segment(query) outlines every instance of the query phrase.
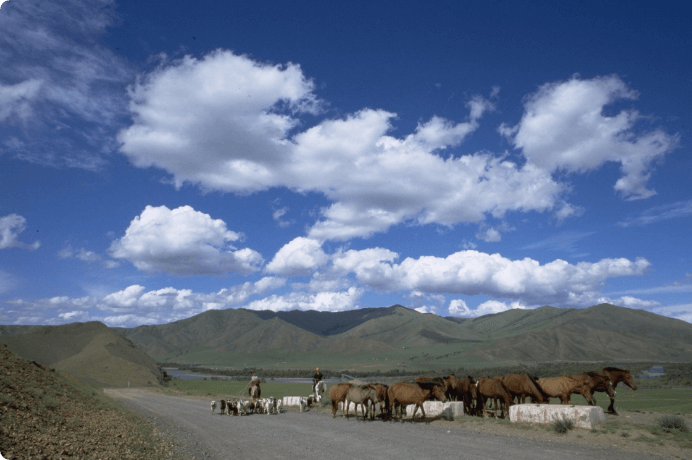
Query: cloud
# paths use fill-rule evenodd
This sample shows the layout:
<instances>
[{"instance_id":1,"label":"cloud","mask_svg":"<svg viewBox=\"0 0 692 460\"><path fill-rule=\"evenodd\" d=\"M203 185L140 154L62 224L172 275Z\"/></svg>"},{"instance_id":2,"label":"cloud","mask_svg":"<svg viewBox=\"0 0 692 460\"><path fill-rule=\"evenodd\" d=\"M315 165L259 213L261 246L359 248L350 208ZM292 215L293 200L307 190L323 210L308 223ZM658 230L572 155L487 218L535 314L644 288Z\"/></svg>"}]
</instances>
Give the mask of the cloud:
<instances>
[{"instance_id":1,"label":"cloud","mask_svg":"<svg viewBox=\"0 0 692 460\"><path fill-rule=\"evenodd\" d=\"M474 96L467 102L468 120L457 122L437 117L418 124L414 132L398 138L391 135L396 114L384 110L364 109L337 119L327 119L305 129L300 116L319 107L313 84L296 64L276 65L263 63L220 49L199 59L188 56L166 63L154 71L141 77L131 91L130 108L134 124L118 133L122 151L136 166L161 168L173 175L172 182L178 187L185 183L197 184L202 189L247 194L274 187L285 187L293 191L322 193L331 203L308 232L307 237L317 240L346 240L356 237L366 237L402 223L454 225L461 222L482 222L488 214L498 218L510 211L548 211L554 208L564 190L548 173L531 165L522 166L488 153L459 155L453 150L478 128L480 117L494 105L482 97Z\"/></svg>"},{"instance_id":2,"label":"cloud","mask_svg":"<svg viewBox=\"0 0 692 460\"><path fill-rule=\"evenodd\" d=\"M219 219L212 219L209 215L195 210L189 206L184 206L171 210L164 206L157 207L147 206L144 211L131 222L123 237L114 241L109 248L109 252L113 258L128 260L141 270L149 272L161 271L178 275L220 274L230 272L248 274L258 270L263 261L259 253L249 248L237 249L229 244L241 239L242 235L227 229L225 222Z\"/></svg>"},{"instance_id":3,"label":"cloud","mask_svg":"<svg viewBox=\"0 0 692 460\"><path fill-rule=\"evenodd\" d=\"M23 82L12 85L4 85L0 84L0 122L4 121L11 116L15 116L21 121L25 122L32 116L31 101L35 99L42 84L41 80L30 79Z\"/></svg>"},{"instance_id":4,"label":"cloud","mask_svg":"<svg viewBox=\"0 0 692 460\"><path fill-rule=\"evenodd\" d=\"M293 310L304 310L327 311L333 312L350 310L358 308L358 302L363 294L363 290L355 287L351 287L347 291L337 292L321 292L317 293L301 292L294 292L284 295L274 295L248 303L244 308L255 310L288 311Z\"/></svg>"},{"instance_id":5,"label":"cloud","mask_svg":"<svg viewBox=\"0 0 692 460\"><path fill-rule=\"evenodd\" d=\"M90 263L96 262L102 259L100 256L92 251L89 251L83 248L76 251L69 245L57 252L58 257L62 259L71 258L76 258L82 261Z\"/></svg>"},{"instance_id":6,"label":"cloud","mask_svg":"<svg viewBox=\"0 0 692 460\"><path fill-rule=\"evenodd\" d=\"M17 214L11 214L0 218L0 250L17 247L16 248L28 249L32 251L37 249L41 246L39 241L29 244L18 241L18 235L26 229L26 220L24 217Z\"/></svg>"},{"instance_id":7,"label":"cloud","mask_svg":"<svg viewBox=\"0 0 692 460\"><path fill-rule=\"evenodd\" d=\"M283 276L294 276L307 275L328 262L329 258L321 248L322 244L318 241L302 237L298 237L285 245L277 252L272 261L267 264L265 268L265 272L276 274Z\"/></svg>"},{"instance_id":8,"label":"cloud","mask_svg":"<svg viewBox=\"0 0 692 460\"><path fill-rule=\"evenodd\" d=\"M621 227L640 226L649 225L658 222L671 219L688 217L692 215L692 200L687 201L681 201L674 203L650 208L641 213L638 217L628 218L623 221L617 223L617 225Z\"/></svg>"},{"instance_id":9,"label":"cloud","mask_svg":"<svg viewBox=\"0 0 692 460\"><path fill-rule=\"evenodd\" d=\"M253 296L262 295L285 285L285 279L273 277L265 277L254 283L248 282L208 294L194 292L189 289L178 289L171 287L148 291L142 285L132 285L120 291L114 292L101 297L89 296L78 298L59 296L30 302L18 299L6 303L17 308L16 310L4 311L3 321L7 324L61 324L77 321L101 321L110 326L132 327L143 324L161 324L188 318L211 309L224 309L239 306Z\"/></svg>"},{"instance_id":10,"label":"cloud","mask_svg":"<svg viewBox=\"0 0 692 460\"><path fill-rule=\"evenodd\" d=\"M299 122L290 113L313 110L317 99L312 95L313 84L304 77L298 65L290 64L283 66L260 63L228 51L218 50L199 60L189 56L166 63L153 72L140 78L131 90L130 108L135 123L117 136L123 145L121 149L137 167L155 166L167 170L178 187L187 182L200 185L203 189L248 193L283 184L280 172L291 159L285 155L288 134Z\"/></svg>"},{"instance_id":11,"label":"cloud","mask_svg":"<svg viewBox=\"0 0 692 460\"><path fill-rule=\"evenodd\" d=\"M575 265L559 259L543 265L532 259L511 260L496 254L487 254L472 250L459 251L445 258L429 256L424 256L417 259L407 258L398 264L393 262L398 256L393 252L379 248L360 251L349 251L333 255L333 269L342 273L352 272L361 284L375 289L387 291L415 290L429 293L474 295L483 294L495 297L519 300L527 304L546 304L587 306L604 286L605 281L612 277L643 275L651 264L641 257L633 261L624 258L614 259L603 259L595 263L581 262Z\"/></svg>"},{"instance_id":12,"label":"cloud","mask_svg":"<svg viewBox=\"0 0 692 460\"><path fill-rule=\"evenodd\" d=\"M112 8L113 2L109 0L68 0L57 2L48 2L40 0L11 1L3 6L0 16L0 135L0 151L16 158L49 166L97 169L105 163L103 155L117 148L113 138L114 130L126 113L126 101L122 95L133 74L127 62L99 43L99 39L118 19Z\"/></svg>"},{"instance_id":13,"label":"cloud","mask_svg":"<svg viewBox=\"0 0 692 460\"><path fill-rule=\"evenodd\" d=\"M665 316L685 321L692 324L692 304L679 304L681 305L661 306L657 307L650 310L654 313Z\"/></svg>"},{"instance_id":14,"label":"cloud","mask_svg":"<svg viewBox=\"0 0 692 460\"><path fill-rule=\"evenodd\" d=\"M668 135L659 129L648 132L636 132L633 127L643 118L636 110L623 110L616 115L610 117L603 112L606 107L622 99L636 99L638 95L615 75L586 80L575 77L566 81L545 84L526 100L524 114L519 124L513 127L502 125L500 130L525 156L529 164L549 172L562 171L577 173L597 169L607 162L616 162L621 164L622 176L613 187L629 200L648 198L656 193L647 188L653 162L673 150L679 144L679 137Z\"/></svg>"},{"instance_id":15,"label":"cloud","mask_svg":"<svg viewBox=\"0 0 692 460\"><path fill-rule=\"evenodd\" d=\"M507 303L495 300L490 300L482 303L474 309L469 308L464 300L460 299L455 299L450 302L448 310L450 316L475 318L481 316L499 313L513 309L524 309L528 308L519 302L512 302L508 304Z\"/></svg>"}]
</instances>

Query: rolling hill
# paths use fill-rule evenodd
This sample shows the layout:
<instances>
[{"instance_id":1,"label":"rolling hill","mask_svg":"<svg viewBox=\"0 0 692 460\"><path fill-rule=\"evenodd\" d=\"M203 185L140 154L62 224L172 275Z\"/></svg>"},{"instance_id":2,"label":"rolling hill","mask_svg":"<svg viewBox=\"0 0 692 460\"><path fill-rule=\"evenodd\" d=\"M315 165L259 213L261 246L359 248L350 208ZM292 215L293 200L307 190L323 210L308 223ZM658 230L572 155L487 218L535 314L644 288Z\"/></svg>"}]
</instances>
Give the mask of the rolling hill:
<instances>
[{"instance_id":1,"label":"rolling hill","mask_svg":"<svg viewBox=\"0 0 692 460\"><path fill-rule=\"evenodd\" d=\"M132 342L118 334L100 322L76 323L59 326L46 326L7 330L0 337L0 343L4 344L19 357L71 374L87 382L102 386L127 387L129 381L132 386L158 385L162 380L164 375L155 360L135 346Z\"/></svg>"},{"instance_id":2,"label":"rolling hill","mask_svg":"<svg viewBox=\"0 0 692 460\"><path fill-rule=\"evenodd\" d=\"M586 309L563 309L547 306L532 310L513 310L472 319L447 318L417 312L399 305L334 313L310 311L273 312L238 309L212 310L187 319L166 324L131 328L109 328L99 322L75 323L62 326L0 326L0 340L19 356L75 375L89 382L110 386L157 384L163 376L156 362L176 362L240 368L249 367L281 369L320 367L335 369L405 369L418 370L560 362L688 362L692 360L692 324L642 311L602 304Z\"/></svg>"},{"instance_id":3,"label":"rolling hill","mask_svg":"<svg viewBox=\"0 0 692 460\"><path fill-rule=\"evenodd\" d=\"M562 309L547 306L533 310L514 310L472 319L447 318L425 314L397 305L387 308L372 308L336 313L305 311L280 312L239 310L210 311L175 323L116 330L157 360L241 367L251 362L253 367L299 367L305 363L324 363L323 367L375 366L382 369L397 367L451 367L491 362L496 364L568 361L669 361L689 361L692 356L692 324L642 311L603 304L586 309Z\"/></svg>"}]
</instances>

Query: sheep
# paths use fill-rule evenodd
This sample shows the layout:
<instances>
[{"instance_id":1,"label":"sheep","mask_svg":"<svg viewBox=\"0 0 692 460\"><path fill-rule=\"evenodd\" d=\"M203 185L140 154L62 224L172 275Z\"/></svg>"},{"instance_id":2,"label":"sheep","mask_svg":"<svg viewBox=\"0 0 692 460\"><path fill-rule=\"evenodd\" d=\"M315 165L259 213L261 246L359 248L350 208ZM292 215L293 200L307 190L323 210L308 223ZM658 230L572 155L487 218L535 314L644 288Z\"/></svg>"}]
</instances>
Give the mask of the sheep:
<instances>
[{"instance_id":1,"label":"sheep","mask_svg":"<svg viewBox=\"0 0 692 460\"><path fill-rule=\"evenodd\" d=\"M275 405L276 414L282 413L281 412L283 408L283 398L280 398L276 400Z\"/></svg>"},{"instance_id":2,"label":"sheep","mask_svg":"<svg viewBox=\"0 0 692 460\"><path fill-rule=\"evenodd\" d=\"M306 397L301 397L299 401L300 407L300 412L303 412L306 408L308 404L308 398Z\"/></svg>"},{"instance_id":3,"label":"sheep","mask_svg":"<svg viewBox=\"0 0 692 460\"><path fill-rule=\"evenodd\" d=\"M214 414L216 406L216 402L217 401L213 400L211 402L211 411L212 415Z\"/></svg>"}]
</instances>

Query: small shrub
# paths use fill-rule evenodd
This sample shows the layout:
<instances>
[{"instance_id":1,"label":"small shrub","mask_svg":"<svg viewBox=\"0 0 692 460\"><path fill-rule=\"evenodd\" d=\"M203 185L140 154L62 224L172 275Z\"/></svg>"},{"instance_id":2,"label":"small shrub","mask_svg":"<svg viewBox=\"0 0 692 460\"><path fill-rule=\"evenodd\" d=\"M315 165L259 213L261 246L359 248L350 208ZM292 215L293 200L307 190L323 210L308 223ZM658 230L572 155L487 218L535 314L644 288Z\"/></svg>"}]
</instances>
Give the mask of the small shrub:
<instances>
[{"instance_id":1,"label":"small shrub","mask_svg":"<svg viewBox=\"0 0 692 460\"><path fill-rule=\"evenodd\" d=\"M559 418L555 417L551 424L552 430L559 434L566 434L567 432L575 427L574 421L568 418L564 414Z\"/></svg>"},{"instance_id":2,"label":"small shrub","mask_svg":"<svg viewBox=\"0 0 692 460\"><path fill-rule=\"evenodd\" d=\"M687 433L689 429L683 417L678 415L664 415L659 419L657 423L658 427L664 431L669 432L677 431Z\"/></svg>"}]
</instances>

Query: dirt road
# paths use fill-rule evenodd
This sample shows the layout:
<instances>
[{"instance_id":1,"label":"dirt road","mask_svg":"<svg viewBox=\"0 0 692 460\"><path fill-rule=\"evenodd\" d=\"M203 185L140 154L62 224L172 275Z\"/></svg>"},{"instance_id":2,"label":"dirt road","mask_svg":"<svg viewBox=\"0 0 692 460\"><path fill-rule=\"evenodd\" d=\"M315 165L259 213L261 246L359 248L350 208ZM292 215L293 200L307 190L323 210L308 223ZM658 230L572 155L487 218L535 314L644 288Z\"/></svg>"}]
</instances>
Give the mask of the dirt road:
<instances>
[{"instance_id":1,"label":"dirt road","mask_svg":"<svg viewBox=\"0 0 692 460\"><path fill-rule=\"evenodd\" d=\"M181 446L180 457L190 459L264 458L268 459L281 458L317 460L413 458L418 459L446 458L477 459L511 458L515 460L556 460L607 458L611 460L627 460L650 459L651 455L623 451L616 448L569 444L478 432L450 426L445 428L436 427L421 422L411 423L346 420L339 416L334 419L326 413L288 411L279 415L221 416L218 411L212 416L208 401L150 394L137 390L107 390L107 394L120 400L129 408L154 420L162 433L176 439Z\"/></svg>"}]
</instances>

